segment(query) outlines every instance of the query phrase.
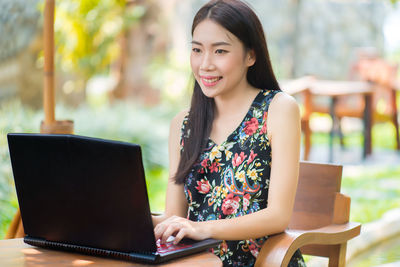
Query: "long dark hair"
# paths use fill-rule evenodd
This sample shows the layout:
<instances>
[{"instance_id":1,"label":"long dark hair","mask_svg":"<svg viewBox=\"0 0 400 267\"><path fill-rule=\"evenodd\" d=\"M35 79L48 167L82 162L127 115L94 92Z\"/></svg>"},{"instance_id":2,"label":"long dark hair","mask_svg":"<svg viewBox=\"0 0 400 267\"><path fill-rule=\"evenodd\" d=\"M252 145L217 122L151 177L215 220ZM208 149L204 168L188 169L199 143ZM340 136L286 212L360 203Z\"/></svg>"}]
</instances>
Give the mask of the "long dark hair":
<instances>
[{"instance_id":1,"label":"long dark hair","mask_svg":"<svg viewBox=\"0 0 400 267\"><path fill-rule=\"evenodd\" d=\"M209 19L217 23L236 36L244 45L246 51L253 50L255 54L256 60L255 64L250 67L247 72L247 80L249 84L256 88L280 89L274 74L270 60L263 28L257 16L249 6L240 0L212 0L203 6L197 13L194 18L191 31L192 35L197 25L205 19ZM183 149L177 171L175 175L175 183L182 184L198 159L200 154L207 144L214 116L214 100L205 96L202 91L199 84L195 81L194 89L191 102L191 106L186 127L186 132L183 136L184 149Z\"/></svg>"}]
</instances>

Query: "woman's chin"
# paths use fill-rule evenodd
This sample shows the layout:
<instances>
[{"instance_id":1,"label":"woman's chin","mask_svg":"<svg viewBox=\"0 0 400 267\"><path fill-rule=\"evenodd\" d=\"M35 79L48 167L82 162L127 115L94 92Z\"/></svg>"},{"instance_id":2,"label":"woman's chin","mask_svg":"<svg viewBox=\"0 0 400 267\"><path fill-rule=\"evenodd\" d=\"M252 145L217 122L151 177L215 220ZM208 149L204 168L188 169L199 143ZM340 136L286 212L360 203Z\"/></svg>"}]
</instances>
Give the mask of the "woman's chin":
<instances>
[{"instance_id":1,"label":"woman's chin","mask_svg":"<svg viewBox=\"0 0 400 267\"><path fill-rule=\"evenodd\" d=\"M204 95L209 98L213 98L217 96L221 93L221 89L220 86L206 86L202 84L200 87Z\"/></svg>"},{"instance_id":2,"label":"woman's chin","mask_svg":"<svg viewBox=\"0 0 400 267\"><path fill-rule=\"evenodd\" d=\"M216 90L204 89L202 87L202 91L205 96L209 98L213 98L218 95L218 94Z\"/></svg>"}]
</instances>

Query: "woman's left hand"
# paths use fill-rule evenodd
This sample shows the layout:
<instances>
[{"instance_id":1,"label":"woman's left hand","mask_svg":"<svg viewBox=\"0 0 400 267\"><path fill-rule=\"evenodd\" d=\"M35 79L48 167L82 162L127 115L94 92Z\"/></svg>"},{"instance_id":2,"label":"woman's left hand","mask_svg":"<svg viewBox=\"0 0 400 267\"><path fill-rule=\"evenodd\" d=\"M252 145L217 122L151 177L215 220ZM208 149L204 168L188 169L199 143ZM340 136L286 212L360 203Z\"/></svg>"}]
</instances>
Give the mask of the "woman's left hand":
<instances>
[{"instance_id":1,"label":"woman's left hand","mask_svg":"<svg viewBox=\"0 0 400 267\"><path fill-rule=\"evenodd\" d=\"M205 223L199 222L194 222L184 218L176 216L172 216L157 225L154 230L156 240L160 239L161 243L165 243L170 236L175 236L173 243L176 244L180 242L182 238L186 237L197 240L202 240L210 237L209 233L207 233L206 227Z\"/></svg>"}]
</instances>

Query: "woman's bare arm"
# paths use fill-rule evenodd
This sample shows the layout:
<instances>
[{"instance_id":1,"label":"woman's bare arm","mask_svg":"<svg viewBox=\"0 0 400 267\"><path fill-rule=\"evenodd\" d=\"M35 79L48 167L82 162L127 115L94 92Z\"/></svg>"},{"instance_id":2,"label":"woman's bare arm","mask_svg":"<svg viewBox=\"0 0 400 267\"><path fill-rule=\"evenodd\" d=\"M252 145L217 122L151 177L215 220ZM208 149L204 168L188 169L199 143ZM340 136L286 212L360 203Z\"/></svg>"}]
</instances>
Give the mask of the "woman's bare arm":
<instances>
[{"instance_id":1,"label":"woman's bare arm","mask_svg":"<svg viewBox=\"0 0 400 267\"><path fill-rule=\"evenodd\" d=\"M186 217L187 211L187 202L185 197L183 188L183 184L176 185L173 178L177 170L180 158L180 146L181 128L184 116L187 114L187 111L185 110L176 115L172 120L170 125L169 144L169 176L166 195L166 199L165 212L160 216L152 216L154 227L161 222L173 215L181 217Z\"/></svg>"},{"instance_id":2,"label":"woman's bare arm","mask_svg":"<svg viewBox=\"0 0 400 267\"><path fill-rule=\"evenodd\" d=\"M292 212L297 185L298 176L300 144L300 117L298 105L293 98L285 94L279 93L275 97L271 103L268 114L269 114L267 125L272 148L272 162L268 201L267 208L251 214L235 218L203 222L194 222L178 217L171 217L155 229L156 238L161 238L163 242L171 235L176 234L175 242L179 242L184 236L196 239L202 239L212 237L217 239L232 240L240 240L252 238L256 238L284 231L288 226Z\"/></svg>"}]
</instances>

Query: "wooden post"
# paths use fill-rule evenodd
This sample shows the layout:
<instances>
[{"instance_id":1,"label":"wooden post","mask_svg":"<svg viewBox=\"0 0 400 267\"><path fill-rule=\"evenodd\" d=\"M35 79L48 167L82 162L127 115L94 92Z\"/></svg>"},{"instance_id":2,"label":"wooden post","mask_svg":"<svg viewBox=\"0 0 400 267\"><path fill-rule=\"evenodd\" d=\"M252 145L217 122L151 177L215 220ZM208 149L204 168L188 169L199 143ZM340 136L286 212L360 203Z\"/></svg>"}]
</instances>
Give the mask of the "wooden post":
<instances>
[{"instance_id":1,"label":"wooden post","mask_svg":"<svg viewBox=\"0 0 400 267\"><path fill-rule=\"evenodd\" d=\"M310 118L312 111L312 98L311 93L308 89L303 92L304 102L304 115L302 119L302 128L304 135L304 160L308 160L309 158L310 151L311 147L311 143L312 133L310 127Z\"/></svg>"},{"instance_id":2,"label":"wooden post","mask_svg":"<svg viewBox=\"0 0 400 267\"><path fill-rule=\"evenodd\" d=\"M55 121L55 104L54 81L54 22L55 0L45 0L44 17L44 26L43 30L44 40L44 88L43 99L45 118L44 120L45 124L53 124Z\"/></svg>"},{"instance_id":3,"label":"wooden post","mask_svg":"<svg viewBox=\"0 0 400 267\"><path fill-rule=\"evenodd\" d=\"M44 113L45 117L40 126L40 132L50 134L73 134L73 121L69 120L61 121L56 121L55 116L55 92L54 61L54 22L55 4L55 0L45 0L44 17L44 33L43 31L44 39L44 90L43 95Z\"/></svg>"},{"instance_id":4,"label":"wooden post","mask_svg":"<svg viewBox=\"0 0 400 267\"><path fill-rule=\"evenodd\" d=\"M48 134L73 134L74 122L71 120L56 121L55 116L55 93L54 86L55 82L54 73L54 22L55 0L45 0L44 17L44 84L43 101L45 117L40 126L40 132ZM25 236L19 209L18 209L9 227L5 237L6 239L15 238L20 238Z\"/></svg>"}]
</instances>

